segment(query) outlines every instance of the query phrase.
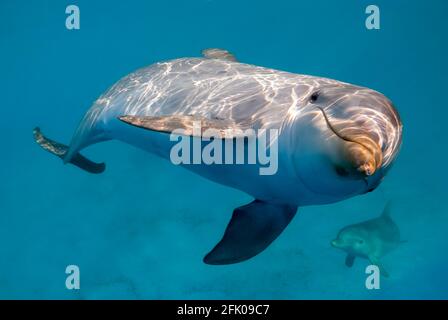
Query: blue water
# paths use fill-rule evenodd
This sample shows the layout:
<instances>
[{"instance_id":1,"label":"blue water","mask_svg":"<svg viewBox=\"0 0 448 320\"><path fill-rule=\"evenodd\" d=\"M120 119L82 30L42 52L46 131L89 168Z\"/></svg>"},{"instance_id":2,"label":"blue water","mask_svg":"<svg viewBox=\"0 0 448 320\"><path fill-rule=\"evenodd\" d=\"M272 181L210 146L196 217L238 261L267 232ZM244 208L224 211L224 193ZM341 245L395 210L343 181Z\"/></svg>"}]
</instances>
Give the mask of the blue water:
<instances>
[{"instance_id":1,"label":"blue water","mask_svg":"<svg viewBox=\"0 0 448 320\"><path fill-rule=\"evenodd\" d=\"M120 298L183 298L404 299L448 298L447 254L448 206L447 202L446 91L448 68L447 23L448 2L444 0L419 1L375 0L381 11L381 29L368 31L364 26L365 8L371 1L350 0L228 1L199 0L183 1L36 1L1 0L0 5L0 76L1 100L0 132L2 148L0 162L0 298L52 298L75 299ZM208 181L157 157L118 142L98 144L84 152L94 160L106 160L108 167L103 175L90 175L42 151L33 141L31 129L38 124L51 137L67 143L79 121L94 100L118 79L140 67L165 59L198 55L200 50L209 47L222 47L234 52L240 61L293 72L328 77L376 89L392 99L400 112L404 125L404 143L399 157L383 184L374 192L332 205L303 207L283 234L262 254L244 263L228 266L208 266L201 259L220 238L234 208L252 201L248 195ZM357 260L351 270L344 265L344 254L329 245L341 227L378 216L387 200L393 200L392 215L407 242L383 259L391 277L381 280L381 290L367 290L364 285L367 260ZM65 266L77 264L81 271L81 290L68 291L65 287ZM65 29L65 7L73 2L81 9L81 30Z\"/></svg>"}]
</instances>

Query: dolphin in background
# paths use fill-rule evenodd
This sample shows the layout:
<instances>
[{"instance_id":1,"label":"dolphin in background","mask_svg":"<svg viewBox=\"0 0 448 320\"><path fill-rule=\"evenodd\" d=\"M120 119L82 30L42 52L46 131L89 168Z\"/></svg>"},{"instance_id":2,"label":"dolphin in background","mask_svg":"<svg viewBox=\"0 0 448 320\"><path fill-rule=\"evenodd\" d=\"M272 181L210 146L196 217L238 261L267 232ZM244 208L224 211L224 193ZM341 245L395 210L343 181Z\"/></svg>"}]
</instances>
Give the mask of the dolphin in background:
<instances>
[{"instance_id":1,"label":"dolphin in background","mask_svg":"<svg viewBox=\"0 0 448 320\"><path fill-rule=\"evenodd\" d=\"M397 156L401 145L402 125L398 112L388 98L374 90L326 78L296 74L238 62L227 50L209 49L203 51L203 57L182 58L156 63L131 73L116 83L93 103L76 130L70 144L66 145L47 138L37 127L34 131L35 141L45 150L90 173L99 174L105 170L105 164L89 160L80 153L85 148L99 142L115 139L168 159L174 143L169 135L179 129L194 143L199 139L208 140L201 134L211 129L229 134L217 141L242 140L237 132L278 130L278 135L268 137L267 146L278 145L278 169L274 175L259 175L261 164L203 164L181 166L210 180L242 191L252 196L254 201L235 209L221 240L204 258L204 262L210 264L229 264L244 261L262 252L280 235L295 215L299 206L333 203L372 191L379 185ZM202 131L195 135L194 122L202 124Z\"/></svg>"},{"instance_id":2,"label":"dolphin in background","mask_svg":"<svg viewBox=\"0 0 448 320\"><path fill-rule=\"evenodd\" d=\"M367 259L373 264L378 266L382 275L388 277L389 275L382 265L381 258L385 255L398 247L400 243L406 242L400 239L400 233L399 229L390 216L390 203L388 203L379 217L359 223L347 226L340 230L336 239L331 242L331 246L344 250L347 254L345 264L349 267L353 266L355 258L359 257Z\"/></svg>"}]
</instances>

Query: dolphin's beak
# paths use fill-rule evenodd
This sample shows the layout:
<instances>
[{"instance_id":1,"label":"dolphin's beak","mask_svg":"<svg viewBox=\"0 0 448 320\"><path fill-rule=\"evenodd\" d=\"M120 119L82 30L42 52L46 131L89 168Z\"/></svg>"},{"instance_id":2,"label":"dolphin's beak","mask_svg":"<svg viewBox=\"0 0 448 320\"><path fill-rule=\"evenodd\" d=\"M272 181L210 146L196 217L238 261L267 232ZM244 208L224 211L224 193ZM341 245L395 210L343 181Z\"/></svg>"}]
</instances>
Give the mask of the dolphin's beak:
<instances>
[{"instance_id":1,"label":"dolphin's beak","mask_svg":"<svg viewBox=\"0 0 448 320\"><path fill-rule=\"evenodd\" d=\"M349 164L357 170L357 171L365 176L370 176L374 174L377 169L381 167L382 163L383 156L382 151L378 144L370 137L369 137L368 133L363 133L365 134L354 136L349 137L343 145L345 156Z\"/></svg>"},{"instance_id":2,"label":"dolphin's beak","mask_svg":"<svg viewBox=\"0 0 448 320\"><path fill-rule=\"evenodd\" d=\"M331 240L331 244L332 246L337 248L338 246L339 248L339 244L337 239L336 239L332 241Z\"/></svg>"},{"instance_id":3,"label":"dolphin's beak","mask_svg":"<svg viewBox=\"0 0 448 320\"><path fill-rule=\"evenodd\" d=\"M376 171L382 165L383 155L381 148L376 140L375 135L359 127L351 121L344 120L334 121L335 120L330 121L325 111L321 108L320 108L328 127L341 141L340 145L342 157L342 165L348 172L352 172L360 174L364 177L373 175Z\"/></svg>"}]
</instances>

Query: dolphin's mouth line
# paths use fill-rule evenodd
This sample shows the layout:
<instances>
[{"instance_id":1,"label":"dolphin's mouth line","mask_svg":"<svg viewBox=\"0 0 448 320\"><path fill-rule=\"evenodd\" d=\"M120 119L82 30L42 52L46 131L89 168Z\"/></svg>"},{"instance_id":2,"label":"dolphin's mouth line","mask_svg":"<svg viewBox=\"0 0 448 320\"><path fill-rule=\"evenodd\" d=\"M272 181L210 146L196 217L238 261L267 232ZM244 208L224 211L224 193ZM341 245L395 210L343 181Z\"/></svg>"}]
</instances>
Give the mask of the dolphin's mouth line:
<instances>
[{"instance_id":1,"label":"dolphin's mouth line","mask_svg":"<svg viewBox=\"0 0 448 320\"><path fill-rule=\"evenodd\" d=\"M363 142L356 141L348 137L343 135L335 129L329 120L329 119L326 113L323 108L319 107L317 107L322 113L328 127L336 136L345 141L349 142L356 143L362 146L368 150L369 150L369 147L362 143Z\"/></svg>"}]
</instances>

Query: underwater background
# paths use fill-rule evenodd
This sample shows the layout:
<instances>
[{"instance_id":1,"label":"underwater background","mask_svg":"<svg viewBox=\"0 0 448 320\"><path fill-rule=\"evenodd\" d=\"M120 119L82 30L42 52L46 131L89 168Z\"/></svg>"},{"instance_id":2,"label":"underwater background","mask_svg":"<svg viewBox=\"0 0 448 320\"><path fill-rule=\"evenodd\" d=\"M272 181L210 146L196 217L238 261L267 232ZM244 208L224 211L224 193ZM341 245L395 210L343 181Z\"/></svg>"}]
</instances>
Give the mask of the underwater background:
<instances>
[{"instance_id":1,"label":"underwater background","mask_svg":"<svg viewBox=\"0 0 448 320\"><path fill-rule=\"evenodd\" d=\"M87 299L117 298L136 299L240 299L448 299L448 225L446 120L448 113L446 100L448 65L447 26L448 2L443 0L419 1L391 0L235 1L194 0L188 1L86 1L27 1L1 0L0 5L0 86L1 98L0 135L1 139L0 178L0 298ZM206 180L155 156L119 142L98 144L83 152L92 159L107 162L107 169L102 175L90 175L44 152L33 140L32 129L38 125L50 137L68 144L79 121L90 106L107 88L132 71L160 60L199 55L201 50L210 47L224 48L234 53L240 61L292 72L327 77L375 89L389 97L399 110L404 126L402 150L394 166L379 188L373 192L331 205L303 207L280 237L263 253L243 263L227 266L211 266L203 263L202 258L220 239L234 208L252 201L248 195ZM406 242L382 260L391 277L381 279L381 290L366 290L365 285L367 260L357 259L353 268L345 267L345 253L330 246L330 242L343 226L377 217L388 200L392 201L392 216ZM65 267L71 264L79 265L81 272L81 289L70 291L65 288ZM65 9L70 3L79 6L81 13L81 30L67 30ZM365 9L371 3L381 9L381 30L367 30Z\"/></svg>"}]
</instances>

